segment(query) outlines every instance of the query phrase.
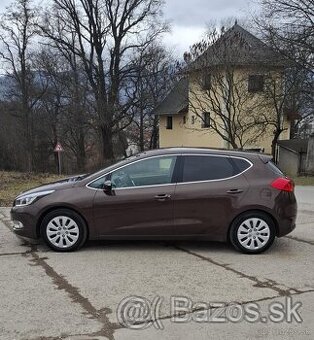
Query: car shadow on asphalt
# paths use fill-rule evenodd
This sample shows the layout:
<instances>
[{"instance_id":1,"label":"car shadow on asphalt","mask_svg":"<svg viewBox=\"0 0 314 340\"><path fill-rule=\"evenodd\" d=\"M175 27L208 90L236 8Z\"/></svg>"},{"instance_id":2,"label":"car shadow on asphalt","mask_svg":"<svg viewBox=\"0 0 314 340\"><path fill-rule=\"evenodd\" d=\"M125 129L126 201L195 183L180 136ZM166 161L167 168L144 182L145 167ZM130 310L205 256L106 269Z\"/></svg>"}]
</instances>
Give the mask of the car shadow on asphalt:
<instances>
[{"instance_id":1,"label":"car shadow on asphalt","mask_svg":"<svg viewBox=\"0 0 314 340\"><path fill-rule=\"evenodd\" d=\"M134 251L163 251L186 250L198 253L209 252L212 254L230 254L248 256L239 252L234 249L231 244L227 243L210 241L185 241L179 240L177 241L173 240L169 241L133 240L92 240L94 241L89 241L78 251L85 252L107 250L123 252ZM273 246L265 252L261 254L257 254L256 256L281 254L279 255L290 254L290 240L284 239L275 239ZM253 257L254 255L248 255Z\"/></svg>"},{"instance_id":2,"label":"car shadow on asphalt","mask_svg":"<svg viewBox=\"0 0 314 340\"><path fill-rule=\"evenodd\" d=\"M148 251L148 250L157 251L161 250L166 251L168 250L171 251L182 248L187 248L186 247L205 251L209 249L213 251L222 252L232 252L234 251L231 245L225 243L209 241L154 241L129 240L98 240L94 241L88 241L80 251L91 251L96 250L107 249L123 251L127 251L134 250L139 251L143 250Z\"/></svg>"},{"instance_id":3,"label":"car shadow on asphalt","mask_svg":"<svg viewBox=\"0 0 314 340\"><path fill-rule=\"evenodd\" d=\"M163 252L184 251L198 253L208 252L208 253L217 255L221 254L228 255L238 255L247 256L246 254L242 254L234 249L231 244L227 243L210 241L190 241L174 240L168 241L154 240L89 240L83 247L78 250L78 252L85 252L87 253L105 251L109 250L116 252L138 252L145 251L158 252L162 251ZM272 247L261 255L272 255L279 254L283 256L290 254L291 250L289 245L291 241L287 239L276 239ZM21 240L21 246L33 244L36 248L36 251L47 253L55 253L41 240L35 240L37 242L25 243ZM261 256L259 254L255 256Z\"/></svg>"}]
</instances>

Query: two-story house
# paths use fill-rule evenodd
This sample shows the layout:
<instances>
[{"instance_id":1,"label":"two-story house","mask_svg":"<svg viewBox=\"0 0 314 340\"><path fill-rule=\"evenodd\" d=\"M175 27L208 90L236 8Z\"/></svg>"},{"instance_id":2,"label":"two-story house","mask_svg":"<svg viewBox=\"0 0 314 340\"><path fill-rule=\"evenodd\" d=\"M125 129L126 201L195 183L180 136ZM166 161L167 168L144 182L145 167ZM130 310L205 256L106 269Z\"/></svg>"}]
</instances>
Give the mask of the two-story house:
<instances>
[{"instance_id":1,"label":"two-story house","mask_svg":"<svg viewBox=\"0 0 314 340\"><path fill-rule=\"evenodd\" d=\"M154 114L159 116L159 141L160 147L188 146L195 147L258 149L270 154L276 123L283 129L279 139L290 139L290 124L288 116L283 113L284 107L282 102L284 89L283 78L287 63L278 53L236 23L232 28L227 31L216 41L207 47L206 50L188 64L182 77L154 111Z\"/></svg>"}]
</instances>

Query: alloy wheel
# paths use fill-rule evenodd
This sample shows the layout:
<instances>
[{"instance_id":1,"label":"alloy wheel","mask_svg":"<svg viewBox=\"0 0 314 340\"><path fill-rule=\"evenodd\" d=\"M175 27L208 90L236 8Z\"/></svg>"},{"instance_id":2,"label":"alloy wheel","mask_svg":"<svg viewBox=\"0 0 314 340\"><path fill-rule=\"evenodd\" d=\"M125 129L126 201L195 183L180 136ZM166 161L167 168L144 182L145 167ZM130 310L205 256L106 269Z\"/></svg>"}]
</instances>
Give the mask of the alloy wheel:
<instances>
[{"instance_id":1,"label":"alloy wheel","mask_svg":"<svg viewBox=\"0 0 314 340\"><path fill-rule=\"evenodd\" d=\"M237 235L238 241L243 247L249 250L258 250L264 247L269 242L271 235L270 228L268 224L264 220L260 218L248 218L241 223L237 231Z\"/></svg>"},{"instance_id":2,"label":"alloy wheel","mask_svg":"<svg viewBox=\"0 0 314 340\"><path fill-rule=\"evenodd\" d=\"M71 218L67 216L56 216L50 220L47 226L46 231L46 235L49 242L54 246L61 249L66 249L72 247L78 240L80 235L80 231L78 226L76 222Z\"/></svg>"}]
</instances>

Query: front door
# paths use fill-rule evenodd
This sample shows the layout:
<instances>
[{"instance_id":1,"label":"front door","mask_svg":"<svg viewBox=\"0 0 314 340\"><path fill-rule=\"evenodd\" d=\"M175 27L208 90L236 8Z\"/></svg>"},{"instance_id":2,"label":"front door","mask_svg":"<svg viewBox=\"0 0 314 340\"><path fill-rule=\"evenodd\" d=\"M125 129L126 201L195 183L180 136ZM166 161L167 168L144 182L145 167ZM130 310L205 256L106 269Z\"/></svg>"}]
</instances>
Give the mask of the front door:
<instances>
[{"instance_id":1,"label":"front door","mask_svg":"<svg viewBox=\"0 0 314 340\"><path fill-rule=\"evenodd\" d=\"M110 180L112 185L112 189L110 193L106 193L102 190L98 190L94 199L94 221L99 236L147 236L156 236L169 235L173 234L173 202L175 191L175 185L174 172L177 156L157 156L135 161L127 165L117 169L103 177L104 181Z\"/></svg>"}]
</instances>

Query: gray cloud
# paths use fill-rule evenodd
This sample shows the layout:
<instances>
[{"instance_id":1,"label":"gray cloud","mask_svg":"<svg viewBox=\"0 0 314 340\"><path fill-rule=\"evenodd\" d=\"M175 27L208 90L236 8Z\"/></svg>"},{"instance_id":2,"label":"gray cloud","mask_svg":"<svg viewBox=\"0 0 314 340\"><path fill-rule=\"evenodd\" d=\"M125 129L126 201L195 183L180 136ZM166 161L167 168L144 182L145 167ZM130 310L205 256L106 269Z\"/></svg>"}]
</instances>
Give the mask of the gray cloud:
<instances>
[{"instance_id":1,"label":"gray cloud","mask_svg":"<svg viewBox=\"0 0 314 340\"><path fill-rule=\"evenodd\" d=\"M9 6L12 2L12 0L1 0L0 3L0 11L3 12L7 6Z\"/></svg>"},{"instance_id":2,"label":"gray cloud","mask_svg":"<svg viewBox=\"0 0 314 340\"><path fill-rule=\"evenodd\" d=\"M164 9L164 13L167 19L169 19L177 26L201 26L205 27L207 23L213 20L219 21L224 18L231 17L240 17L246 15L253 1L245 0L196 0L192 1L172 0L166 0L166 4Z\"/></svg>"}]
</instances>

